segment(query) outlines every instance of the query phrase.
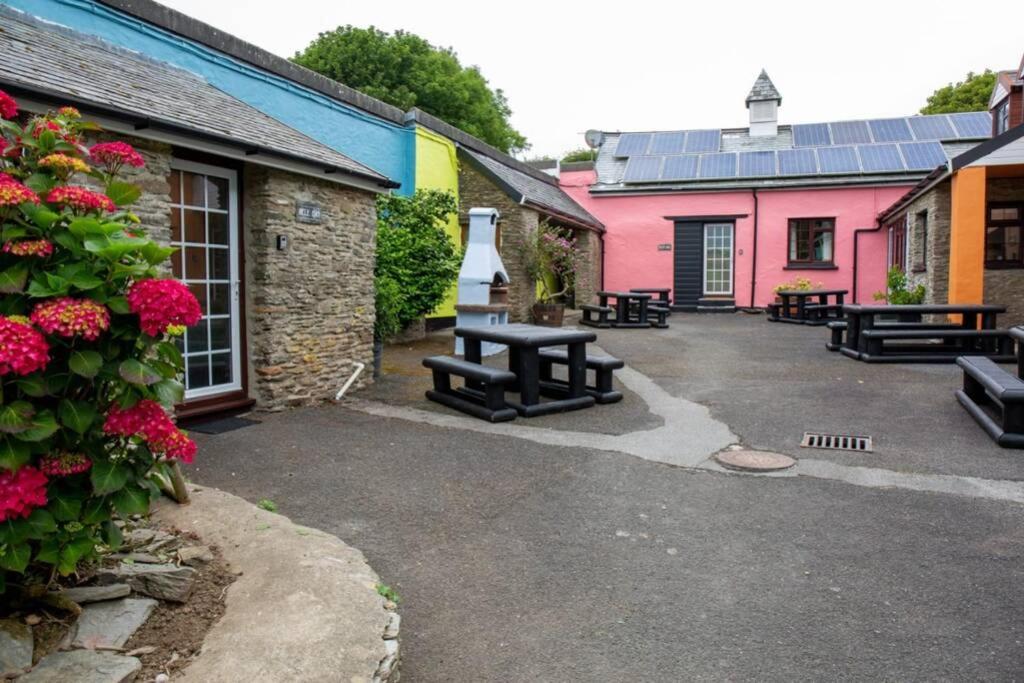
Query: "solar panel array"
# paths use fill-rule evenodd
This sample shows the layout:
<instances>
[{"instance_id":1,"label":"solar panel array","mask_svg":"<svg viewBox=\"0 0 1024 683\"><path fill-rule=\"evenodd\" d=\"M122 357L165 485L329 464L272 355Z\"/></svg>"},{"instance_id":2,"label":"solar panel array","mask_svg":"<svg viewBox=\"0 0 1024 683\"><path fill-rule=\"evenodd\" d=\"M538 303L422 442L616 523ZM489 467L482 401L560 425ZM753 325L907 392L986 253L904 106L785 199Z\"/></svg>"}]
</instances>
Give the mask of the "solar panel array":
<instances>
[{"instance_id":1,"label":"solar panel array","mask_svg":"<svg viewBox=\"0 0 1024 683\"><path fill-rule=\"evenodd\" d=\"M988 112L972 112L966 113L948 114L854 121L808 124L794 124L792 128L794 147L818 147L838 145L854 145L874 143L893 143L923 141L948 141L989 137L991 133L991 118ZM616 156L629 156L624 153Z\"/></svg>"},{"instance_id":2,"label":"solar panel array","mask_svg":"<svg viewBox=\"0 0 1024 683\"><path fill-rule=\"evenodd\" d=\"M930 170L948 161L942 146L938 141L910 142L810 147L770 151L763 151L662 155L634 155L629 158L623 178L624 183L682 181L700 179L761 178L868 173L893 173Z\"/></svg>"},{"instance_id":3,"label":"solar panel array","mask_svg":"<svg viewBox=\"0 0 1024 683\"><path fill-rule=\"evenodd\" d=\"M719 152L721 130L708 130L671 131L652 133L626 133L621 135L614 156L623 157L654 155L663 155Z\"/></svg>"}]
</instances>

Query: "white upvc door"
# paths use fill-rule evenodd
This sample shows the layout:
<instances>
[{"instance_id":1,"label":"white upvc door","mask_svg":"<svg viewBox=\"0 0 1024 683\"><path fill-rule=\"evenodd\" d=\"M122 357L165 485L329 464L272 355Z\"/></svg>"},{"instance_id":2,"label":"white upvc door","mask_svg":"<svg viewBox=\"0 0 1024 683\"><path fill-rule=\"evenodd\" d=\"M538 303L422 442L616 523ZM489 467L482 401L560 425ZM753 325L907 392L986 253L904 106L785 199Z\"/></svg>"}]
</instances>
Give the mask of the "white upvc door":
<instances>
[{"instance_id":1,"label":"white upvc door","mask_svg":"<svg viewBox=\"0 0 1024 683\"><path fill-rule=\"evenodd\" d=\"M704 295L733 295L733 223L709 223L704 225L704 258L703 291Z\"/></svg>"},{"instance_id":2,"label":"white upvc door","mask_svg":"<svg viewBox=\"0 0 1024 683\"><path fill-rule=\"evenodd\" d=\"M237 391L242 388L241 345L241 316L239 294L238 193L237 174L234 170L174 159L170 176L172 225L171 245L179 249L172 257L174 275L186 283L199 302L203 313L201 321L186 331L178 343L185 356L185 401Z\"/></svg>"}]
</instances>

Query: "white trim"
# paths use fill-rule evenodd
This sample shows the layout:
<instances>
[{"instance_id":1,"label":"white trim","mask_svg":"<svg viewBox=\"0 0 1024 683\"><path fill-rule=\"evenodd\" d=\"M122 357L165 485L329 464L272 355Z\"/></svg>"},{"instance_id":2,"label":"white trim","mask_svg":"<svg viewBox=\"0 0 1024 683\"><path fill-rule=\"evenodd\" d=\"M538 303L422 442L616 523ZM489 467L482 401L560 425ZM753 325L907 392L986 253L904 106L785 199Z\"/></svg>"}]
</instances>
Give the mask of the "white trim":
<instances>
[{"instance_id":1,"label":"white trim","mask_svg":"<svg viewBox=\"0 0 1024 683\"><path fill-rule=\"evenodd\" d=\"M702 291L704 296L732 296L734 291L735 243L735 225L731 222L720 222L716 223L704 223L702 229ZM708 242L708 228L728 228L729 255L728 260L728 291L718 291L712 292L708 291L708 266L707 262Z\"/></svg>"},{"instance_id":2,"label":"white trim","mask_svg":"<svg viewBox=\"0 0 1024 683\"><path fill-rule=\"evenodd\" d=\"M229 265L230 279L226 282L229 286L230 302L232 370L232 382L187 390L184 397L187 401L235 392L242 389L241 307L240 296L239 226L238 222L239 212L238 179L237 172L227 168L172 158L170 169L227 179L229 190L228 202L229 230ZM203 356L209 359L212 352L211 339L212 331L207 323L207 352L186 352L186 359ZM224 284L225 282L206 279L198 281L208 284ZM204 320L225 318L225 314L214 314ZM184 249L174 255L184 259ZM173 207L183 211L185 206L178 204ZM209 307L210 297L208 289L206 300ZM208 236L209 224L207 219L205 228ZM184 264L182 260L182 273L186 275ZM180 227L184 239L184 224ZM209 371L212 382L212 364Z\"/></svg>"}]
</instances>

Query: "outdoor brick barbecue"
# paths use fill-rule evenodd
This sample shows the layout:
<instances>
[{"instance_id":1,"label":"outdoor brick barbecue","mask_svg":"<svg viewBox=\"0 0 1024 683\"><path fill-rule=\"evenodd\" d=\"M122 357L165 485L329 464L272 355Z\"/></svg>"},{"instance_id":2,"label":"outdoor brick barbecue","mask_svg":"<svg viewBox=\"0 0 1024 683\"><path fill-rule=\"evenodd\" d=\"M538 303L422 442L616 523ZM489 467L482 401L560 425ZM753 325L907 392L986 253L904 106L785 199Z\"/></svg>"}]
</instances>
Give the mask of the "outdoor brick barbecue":
<instances>
[{"instance_id":1,"label":"outdoor brick barbecue","mask_svg":"<svg viewBox=\"0 0 1024 683\"><path fill-rule=\"evenodd\" d=\"M458 279L458 292L456 308L458 327L507 324L508 320L508 276L495 244L496 229L499 212L492 208L474 208L469 211L470 216L466 250ZM482 355L486 356L498 353L504 349L503 345L487 342L482 345ZM456 353L460 355L464 353L462 338L456 338Z\"/></svg>"}]
</instances>

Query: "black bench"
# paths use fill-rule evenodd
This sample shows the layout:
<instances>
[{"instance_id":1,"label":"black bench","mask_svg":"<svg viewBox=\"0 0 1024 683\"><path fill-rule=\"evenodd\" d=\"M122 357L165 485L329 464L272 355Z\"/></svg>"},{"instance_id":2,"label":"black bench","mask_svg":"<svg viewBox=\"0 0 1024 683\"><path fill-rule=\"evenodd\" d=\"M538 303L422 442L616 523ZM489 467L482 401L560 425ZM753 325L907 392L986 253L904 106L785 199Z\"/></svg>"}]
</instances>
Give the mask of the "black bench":
<instances>
[{"instance_id":1,"label":"black bench","mask_svg":"<svg viewBox=\"0 0 1024 683\"><path fill-rule=\"evenodd\" d=\"M426 392L426 398L460 411L491 422L500 422L512 420L518 415L515 410L507 405L504 398L506 385L516 383L516 375L512 372L448 356L433 356L423 359L422 364L432 370L434 388ZM452 388L451 375L462 376L465 380L465 387Z\"/></svg>"},{"instance_id":2,"label":"black bench","mask_svg":"<svg viewBox=\"0 0 1024 683\"><path fill-rule=\"evenodd\" d=\"M963 369L963 389L955 391L957 398L967 411L999 446L1011 448L1024 448L1024 380L1001 368L988 358L962 356L957 359L957 365ZM1019 350L1019 364L1024 366L1024 350ZM1017 342L1024 347L1024 330Z\"/></svg>"},{"instance_id":3,"label":"black bench","mask_svg":"<svg viewBox=\"0 0 1024 683\"><path fill-rule=\"evenodd\" d=\"M987 356L997 361L1006 362L1014 360L1012 348L1013 342L1007 330L989 329L913 329L876 327L861 331L861 339L866 345L860 353L860 360L867 362L955 362L958 356ZM886 345L884 341L923 342L940 339L942 343L933 343Z\"/></svg>"},{"instance_id":4,"label":"black bench","mask_svg":"<svg viewBox=\"0 0 1024 683\"><path fill-rule=\"evenodd\" d=\"M826 343L826 348L830 351L836 352L840 350L844 344L844 337L848 326L846 321L831 321L826 325L830 332L830 341Z\"/></svg>"},{"instance_id":5,"label":"black bench","mask_svg":"<svg viewBox=\"0 0 1024 683\"><path fill-rule=\"evenodd\" d=\"M582 317L580 324L593 327L602 328L610 328L611 324L609 320L609 316L614 313L614 308L607 306L602 306L590 304L581 304L580 308L582 312ZM592 314L598 314L595 320Z\"/></svg>"},{"instance_id":6,"label":"black bench","mask_svg":"<svg viewBox=\"0 0 1024 683\"><path fill-rule=\"evenodd\" d=\"M843 304L805 304L804 308L805 314L805 324L815 326L825 325L830 321L837 321L842 319Z\"/></svg>"},{"instance_id":7,"label":"black bench","mask_svg":"<svg viewBox=\"0 0 1024 683\"><path fill-rule=\"evenodd\" d=\"M925 323L894 322L890 323L877 323L873 329L880 330L894 330L898 329L915 330L957 330L962 329L961 325L952 323ZM845 344L845 338L848 327L848 323L844 320L830 321L826 325L830 332L830 341L826 343L826 348L831 351L839 351Z\"/></svg>"},{"instance_id":8,"label":"black bench","mask_svg":"<svg viewBox=\"0 0 1024 683\"><path fill-rule=\"evenodd\" d=\"M613 403L621 400L624 396L613 388L613 370L624 368L624 362L619 359L607 356L588 356L586 358L586 367L595 371L595 384L586 386L586 393L594 397L595 401L602 404ZM556 397L564 395L568 388L568 383L562 380L554 379L552 371L553 365L568 365L568 354L565 350L549 349L540 349L539 355L541 390Z\"/></svg>"},{"instance_id":9,"label":"black bench","mask_svg":"<svg viewBox=\"0 0 1024 683\"><path fill-rule=\"evenodd\" d=\"M766 311L768 315L768 320L775 321L779 321L782 305L781 303L769 303L766 307Z\"/></svg>"},{"instance_id":10,"label":"black bench","mask_svg":"<svg viewBox=\"0 0 1024 683\"><path fill-rule=\"evenodd\" d=\"M660 329L665 329L669 328L669 324L667 322L667 318L670 314L670 309L664 306L649 305L647 310L648 312L648 316L655 316L655 321L651 322L651 326Z\"/></svg>"}]
</instances>

